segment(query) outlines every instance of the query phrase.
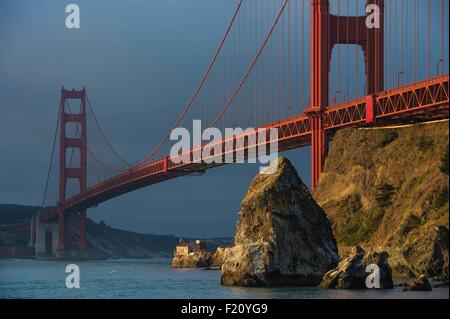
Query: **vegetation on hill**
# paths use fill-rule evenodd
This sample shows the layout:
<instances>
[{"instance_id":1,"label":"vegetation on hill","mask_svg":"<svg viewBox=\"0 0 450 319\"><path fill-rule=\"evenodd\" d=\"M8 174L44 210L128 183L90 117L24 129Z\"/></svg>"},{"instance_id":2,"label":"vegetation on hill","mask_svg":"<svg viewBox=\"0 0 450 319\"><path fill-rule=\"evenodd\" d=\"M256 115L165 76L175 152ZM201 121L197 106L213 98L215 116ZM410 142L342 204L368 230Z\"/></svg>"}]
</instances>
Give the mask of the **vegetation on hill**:
<instances>
[{"instance_id":1,"label":"vegetation on hill","mask_svg":"<svg viewBox=\"0 0 450 319\"><path fill-rule=\"evenodd\" d=\"M29 206L13 204L0 204L0 224L6 224L19 223L28 221L33 214L38 212L41 207L37 206Z\"/></svg>"},{"instance_id":2,"label":"vegetation on hill","mask_svg":"<svg viewBox=\"0 0 450 319\"><path fill-rule=\"evenodd\" d=\"M332 224L336 239L340 247L352 246L358 244L375 250L384 249L391 255L390 262L397 271L407 273L425 273L429 276L448 277L449 215L448 184L448 121L396 128L348 129L337 132L332 143L319 184L314 193L314 197L326 212Z\"/></svg>"}]
</instances>

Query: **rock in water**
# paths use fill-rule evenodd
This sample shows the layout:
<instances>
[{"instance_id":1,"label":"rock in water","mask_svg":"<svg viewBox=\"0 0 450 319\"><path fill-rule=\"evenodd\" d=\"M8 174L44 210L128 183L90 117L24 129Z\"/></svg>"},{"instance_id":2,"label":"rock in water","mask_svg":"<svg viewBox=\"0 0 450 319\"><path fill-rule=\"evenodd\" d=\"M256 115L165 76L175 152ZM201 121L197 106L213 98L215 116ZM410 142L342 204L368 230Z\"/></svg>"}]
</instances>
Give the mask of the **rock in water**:
<instances>
[{"instance_id":1,"label":"rock in water","mask_svg":"<svg viewBox=\"0 0 450 319\"><path fill-rule=\"evenodd\" d=\"M212 262L211 257L211 253L207 252L193 252L183 255L175 255L172 260L172 267L177 268L203 268L211 266Z\"/></svg>"},{"instance_id":2,"label":"rock in water","mask_svg":"<svg viewBox=\"0 0 450 319\"><path fill-rule=\"evenodd\" d=\"M175 255L172 260L172 267L177 268L200 268L219 267L220 268L227 253L227 251L231 248L227 247L217 247L215 252L212 253L205 251L190 252L190 253L182 255Z\"/></svg>"},{"instance_id":3,"label":"rock in water","mask_svg":"<svg viewBox=\"0 0 450 319\"><path fill-rule=\"evenodd\" d=\"M335 240L333 236L331 226L323 210L315 202L306 186L302 182L294 168L287 159L280 157L272 163L267 172L257 175L250 186L246 195L241 204L234 242L234 246L227 251L222 268L221 284L225 285L248 286L265 286L288 285L314 286L320 283L323 274L337 265L339 259Z\"/></svg>"},{"instance_id":4,"label":"rock in water","mask_svg":"<svg viewBox=\"0 0 450 319\"><path fill-rule=\"evenodd\" d=\"M432 290L431 286L426 276L425 275L421 275L419 278L415 279L413 283L404 290L419 291L432 291Z\"/></svg>"},{"instance_id":5,"label":"rock in water","mask_svg":"<svg viewBox=\"0 0 450 319\"><path fill-rule=\"evenodd\" d=\"M370 264L376 264L379 268L379 281L381 289L393 289L392 271L387 261L388 255L386 252L376 253L378 252L370 252L366 254L364 250L360 246L356 246L349 257L343 259L335 269L333 269L326 273L320 285L321 288L346 289L367 289L366 280L370 272L366 272L366 267Z\"/></svg>"}]
</instances>

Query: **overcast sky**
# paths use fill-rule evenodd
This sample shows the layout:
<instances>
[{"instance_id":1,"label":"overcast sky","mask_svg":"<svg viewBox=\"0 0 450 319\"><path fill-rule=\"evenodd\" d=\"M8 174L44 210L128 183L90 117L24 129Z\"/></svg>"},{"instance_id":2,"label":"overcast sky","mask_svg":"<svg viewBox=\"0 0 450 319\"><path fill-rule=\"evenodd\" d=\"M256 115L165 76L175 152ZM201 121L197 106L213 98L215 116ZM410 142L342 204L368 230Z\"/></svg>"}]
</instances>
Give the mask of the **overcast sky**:
<instances>
[{"instance_id":1,"label":"overcast sky","mask_svg":"<svg viewBox=\"0 0 450 319\"><path fill-rule=\"evenodd\" d=\"M65 27L65 7L70 1L0 0L0 202L39 205L42 199L61 87L78 89L85 86L98 118L111 141L126 158L137 161L158 143L191 96L217 47L237 2L226 0L159 0L109 1L75 0L81 10L81 29L70 30ZM116 198L88 211L89 217L116 227L140 232L204 237L233 235L241 199L259 168L255 165L232 165L208 171L202 177L184 177L148 187ZM306 184L310 186L310 162L309 147L283 154L291 160Z\"/></svg>"},{"instance_id":2,"label":"overcast sky","mask_svg":"<svg viewBox=\"0 0 450 319\"><path fill-rule=\"evenodd\" d=\"M139 160L157 144L191 96L213 54L234 10L236 2L227 0L101 1L76 1L81 10L81 29L71 31L65 27L65 7L69 1L2 1L0 5L0 100L2 114L0 118L0 202L39 205L42 198L61 87L78 89L85 86L97 115L105 131L118 150L131 160ZM233 236L240 202L259 167L248 164L219 168L209 171L201 177L185 177L148 187L106 202L88 212L88 216L97 221L102 219L112 226L141 232L190 236ZM304 150L294 152L290 157L309 183L309 153Z\"/></svg>"}]
</instances>

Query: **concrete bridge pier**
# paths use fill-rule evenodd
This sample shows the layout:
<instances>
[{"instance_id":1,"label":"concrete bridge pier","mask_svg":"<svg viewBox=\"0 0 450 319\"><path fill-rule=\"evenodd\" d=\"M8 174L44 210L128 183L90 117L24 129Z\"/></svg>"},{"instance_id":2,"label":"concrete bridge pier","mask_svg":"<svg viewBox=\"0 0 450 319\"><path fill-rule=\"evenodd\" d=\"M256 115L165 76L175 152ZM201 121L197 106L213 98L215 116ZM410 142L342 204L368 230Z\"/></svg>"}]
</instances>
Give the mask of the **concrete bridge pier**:
<instances>
[{"instance_id":1,"label":"concrete bridge pier","mask_svg":"<svg viewBox=\"0 0 450 319\"><path fill-rule=\"evenodd\" d=\"M39 221L40 212L38 212L34 219L32 217L32 233L34 228L35 234L31 236L32 240L35 238L35 257L38 259L48 259L57 257L57 252L59 236L59 230L57 222L48 222L44 223ZM33 223L36 225L33 227Z\"/></svg>"},{"instance_id":2,"label":"concrete bridge pier","mask_svg":"<svg viewBox=\"0 0 450 319\"><path fill-rule=\"evenodd\" d=\"M69 243L65 245L64 249L59 249L60 237L60 224L58 220L47 222L39 222L39 213L34 217L32 218L31 225L31 238L30 242L33 242L33 237L34 237L35 255L36 259L51 259L74 260L79 260L88 259L88 253L86 249L80 249L78 245ZM66 219L64 224L71 223L71 220ZM34 229L34 235L33 234L33 227Z\"/></svg>"},{"instance_id":3,"label":"concrete bridge pier","mask_svg":"<svg viewBox=\"0 0 450 319\"><path fill-rule=\"evenodd\" d=\"M29 247L35 247L36 245L36 228L37 214L33 214L31 217L30 228L30 236Z\"/></svg>"}]
</instances>

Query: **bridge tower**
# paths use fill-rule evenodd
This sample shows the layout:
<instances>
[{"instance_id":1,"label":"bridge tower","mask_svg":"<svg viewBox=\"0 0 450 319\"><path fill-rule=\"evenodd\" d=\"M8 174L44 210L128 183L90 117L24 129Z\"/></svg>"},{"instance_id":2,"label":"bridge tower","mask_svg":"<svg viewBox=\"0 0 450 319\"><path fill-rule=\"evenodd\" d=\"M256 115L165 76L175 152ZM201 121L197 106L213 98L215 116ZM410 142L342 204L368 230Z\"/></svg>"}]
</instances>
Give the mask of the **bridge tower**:
<instances>
[{"instance_id":1,"label":"bridge tower","mask_svg":"<svg viewBox=\"0 0 450 319\"><path fill-rule=\"evenodd\" d=\"M78 180L80 193L87 188L87 141L86 118L86 92L84 88L80 91L71 90L65 90L63 86L61 93L60 108L60 139L59 172L59 191L58 214L59 231L58 240L58 250L57 257L62 258L82 258L86 256L86 210L76 213L69 213L64 211L62 204L66 199L66 193L67 183L69 179L73 179ZM79 162L78 166L74 165L67 166L67 155L74 149L79 149ZM75 123L77 132L75 137L66 137L66 123ZM69 100L79 100L80 104L79 113L74 113L78 110L66 110L67 105L66 101Z\"/></svg>"},{"instance_id":2,"label":"bridge tower","mask_svg":"<svg viewBox=\"0 0 450 319\"><path fill-rule=\"evenodd\" d=\"M317 184L323 167L328 145L328 136L322 124L323 114L329 104L329 88L331 59L333 47L338 44L358 45L362 47L364 55L366 80L365 85L366 95L371 95L384 89L384 0L367 0L365 5L376 5L379 10L379 28L368 28L366 24L367 16L337 16L329 13L329 0L312 0L311 35L311 105L306 111L311 120L312 132L311 140L312 182L312 190Z\"/></svg>"}]
</instances>

